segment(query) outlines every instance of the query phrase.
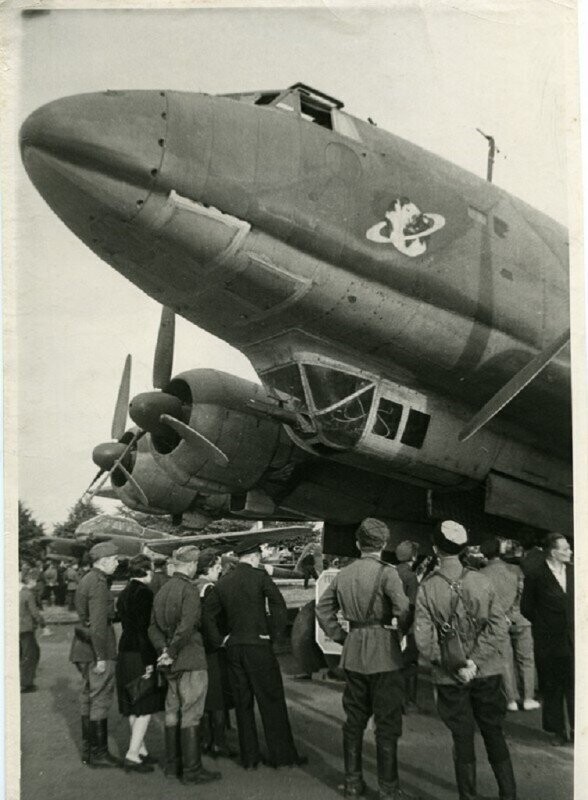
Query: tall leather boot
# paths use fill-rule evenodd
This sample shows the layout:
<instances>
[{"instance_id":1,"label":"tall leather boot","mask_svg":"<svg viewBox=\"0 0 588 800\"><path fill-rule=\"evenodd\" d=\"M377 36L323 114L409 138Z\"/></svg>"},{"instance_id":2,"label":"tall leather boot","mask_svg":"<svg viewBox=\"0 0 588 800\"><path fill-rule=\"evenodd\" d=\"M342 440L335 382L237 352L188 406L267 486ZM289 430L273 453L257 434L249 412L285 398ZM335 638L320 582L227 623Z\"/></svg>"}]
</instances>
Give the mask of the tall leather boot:
<instances>
[{"instance_id":1,"label":"tall leather boot","mask_svg":"<svg viewBox=\"0 0 588 800\"><path fill-rule=\"evenodd\" d=\"M181 771L180 749L179 732L179 725L165 726L165 750L164 773L165 777L181 777Z\"/></svg>"},{"instance_id":2,"label":"tall leather boot","mask_svg":"<svg viewBox=\"0 0 588 800\"><path fill-rule=\"evenodd\" d=\"M457 785L459 796L459 800L476 800L477 796L476 789L476 762L464 762L455 760L455 770Z\"/></svg>"},{"instance_id":3,"label":"tall leather boot","mask_svg":"<svg viewBox=\"0 0 588 800\"><path fill-rule=\"evenodd\" d=\"M393 741L377 742L376 747L378 780L379 800L416 800L414 796L401 789L399 784L397 754L397 743L394 739Z\"/></svg>"},{"instance_id":4,"label":"tall leather boot","mask_svg":"<svg viewBox=\"0 0 588 800\"><path fill-rule=\"evenodd\" d=\"M225 714L224 710L209 711L209 721L211 733L211 744L209 750L210 756L215 759L219 757L234 758L239 754L236 751L230 748L226 740L225 718Z\"/></svg>"},{"instance_id":5,"label":"tall leather boot","mask_svg":"<svg viewBox=\"0 0 588 800\"><path fill-rule=\"evenodd\" d=\"M221 773L209 771L203 767L201 757L201 749L200 726L193 726L188 728L181 728L181 743L183 772L181 780L183 784L204 784L221 779Z\"/></svg>"},{"instance_id":6,"label":"tall leather boot","mask_svg":"<svg viewBox=\"0 0 588 800\"><path fill-rule=\"evenodd\" d=\"M362 774L362 737L354 737L344 732L343 737L344 768L345 772L344 793L346 797L358 797L364 794L366 789Z\"/></svg>"},{"instance_id":7,"label":"tall leather boot","mask_svg":"<svg viewBox=\"0 0 588 800\"><path fill-rule=\"evenodd\" d=\"M82 740L81 753L81 760L83 764L88 764L90 760L90 754L91 750L90 743L90 722L89 717L83 715L81 718Z\"/></svg>"},{"instance_id":8,"label":"tall leather boot","mask_svg":"<svg viewBox=\"0 0 588 800\"><path fill-rule=\"evenodd\" d=\"M90 732L90 756L89 765L95 768L112 767L121 766L120 762L108 751L107 719L97 720L89 720Z\"/></svg>"},{"instance_id":9,"label":"tall leather boot","mask_svg":"<svg viewBox=\"0 0 588 800\"><path fill-rule=\"evenodd\" d=\"M510 756L500 762L490 763L499 788L499 800L516 800L516 784L511 760Z\"/></svg>"}]
</instances>

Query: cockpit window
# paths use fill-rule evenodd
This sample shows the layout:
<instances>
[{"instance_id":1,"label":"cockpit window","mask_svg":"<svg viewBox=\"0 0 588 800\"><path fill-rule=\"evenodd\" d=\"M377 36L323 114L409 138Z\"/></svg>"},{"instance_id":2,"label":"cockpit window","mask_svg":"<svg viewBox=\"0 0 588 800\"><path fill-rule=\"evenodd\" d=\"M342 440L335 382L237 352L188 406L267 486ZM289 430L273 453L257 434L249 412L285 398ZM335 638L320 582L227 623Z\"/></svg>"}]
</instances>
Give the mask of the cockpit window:
<instances>
[{"instance_id":1,"label":"cockpit window","mask_svg":"<svg viewBox=\"0 0 588 800\"><path fill-rule=\"evenodd\" d=\"M352 447L362 437L373 402L375 384L359 376L320 366L305 364L304 368L314 405L317 410L313 417L320 430L324 442L340 448Z\"/></svg>"},{"instance_id":2,"label":"cockpit window","mask_svg":"<svg viewBox=\"0 0 588 800\"><path fill-rule=\"evenodd\" d=\"M269 387L285 393L297 399L303 404L305 396L300 374L299 366L295 363L269 371L263 375L263 382Z\"/></svg>"},{"instance_id":3,"label":"cockpit window","mask_svg":"<svg viewBox=\"0 0 588 800\"><path fill-rule=\"evenodd\" d=\"M369 381L358 376L330 368L320 366L305 364L304 367L315 407L319 410L326 409L371 385Z\"/></svg>"},{"instance_id":4,"label":"cockpit window","mask_svg":"<svg viewBox=\"0 0 588 800\"><path fill-rule=\"evenodd\" d=\"M269 105L279 96L280 92L267 92L269 93L264 93L259 96L255 101L255 105Z\"/></svg>"}]
</instances>

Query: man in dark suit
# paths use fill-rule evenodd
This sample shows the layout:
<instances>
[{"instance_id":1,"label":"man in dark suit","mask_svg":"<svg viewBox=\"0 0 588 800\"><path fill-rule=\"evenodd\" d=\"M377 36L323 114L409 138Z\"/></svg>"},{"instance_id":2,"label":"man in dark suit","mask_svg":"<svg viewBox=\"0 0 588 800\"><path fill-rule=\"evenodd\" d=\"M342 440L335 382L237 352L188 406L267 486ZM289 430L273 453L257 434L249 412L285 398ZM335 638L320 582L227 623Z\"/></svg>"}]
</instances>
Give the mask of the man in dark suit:
<instances>
[{"instance_id":1,"label":"man in dark suit","mask_svg":"<svg viewBox=\"0 0 588 800\"><path fill-rule=\"evenodd\" d=\"M307 761L297 753L291 732L280 669L270 641L285 628L287 619L286 604L280 592L261 565L260 541L247 539L234 548L239 563L210 590L203 625L212 647L226 646L230 680L235 704L242 765L246 768L256 768L261 760L254 714L254 699L257 701L269 754L269 765L274 767L300 765ZM225 638L220 634L216 619L223 612L229 633Z\"/></svg>"},{"instance_id":2,"label":"man in dark suit","mask_svg":"<svg viewBox=\"0 0 588 800\"><path fill-rule=\"evenodd\" d=\"M566 538L558 533L549 533L544 542L545 563L539 568L526 576L521 601L521 612L531 622L534 640L535 659L543 695L543 729L554 734L553 744L558 746L568 742L564 712L564 699L567 708L571 740L574 732L574 587L573 568L571 564L572 550Z\"/></svg>"}]
</instances>

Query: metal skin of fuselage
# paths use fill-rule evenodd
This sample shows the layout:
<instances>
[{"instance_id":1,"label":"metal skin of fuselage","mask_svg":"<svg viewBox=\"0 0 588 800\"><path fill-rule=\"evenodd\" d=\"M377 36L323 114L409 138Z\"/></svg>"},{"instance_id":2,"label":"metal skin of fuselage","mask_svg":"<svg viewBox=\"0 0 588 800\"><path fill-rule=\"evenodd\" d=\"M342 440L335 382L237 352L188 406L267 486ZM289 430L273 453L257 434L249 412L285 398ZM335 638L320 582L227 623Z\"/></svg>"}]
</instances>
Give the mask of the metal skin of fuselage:
<instances>
[{"instance_id":1,"label":"metal skin of fuselage","mask_svg":"<svg viewBox=\"0 0 588 800\"><path fill-rule=\"evenodd\" d=\"M261 376L276 366L308 357L362 370L382 394L396 385L433 417L423 450L377 456L368 437L345 453L313 449L296 432L269 418L257 441L266 454L244 480L233 462L233 479L179 441L180 457L150 441L153 459L182 487L214 493L245 493L259 485L286 512L352 523L366 512L426 520L422 494L430 488L482 483L491 469L564 497L571 495L570 436L570 368L567 350L554 360L492 422L468 443L458 444L459 428L517 371L569 327L567 230L500 189L401 139L351 117L342 132L317 125L298 112L273 105L255 105L249 95L227 97L169 91L124 91L82 95L57 100L31 114L20 131L23 160L30 178L55 212L95 253L155 299L246 353ZM397 243L368 236L401 199L440 224L411 251L413 237ZM223 409L223 393L198 410L198 376L180 375L194 401L185 421L208 433L221 448L236 449L235 428L220 425L210 409ZM295 473L319 471L327 462L328 470L315 481L330 485L336 499L327 509L320 495L292 500ZM374 483L374 502L361 502L353 490L348 509L340 493L362 485L364 477ZM405 500L384 501L391 480L404 491ZM241 438L248 447L256 442L253 428ZM240 423L248 416L244 399ZM264 402L276 404L269 391Z\"/></svg>"}]
</instances>

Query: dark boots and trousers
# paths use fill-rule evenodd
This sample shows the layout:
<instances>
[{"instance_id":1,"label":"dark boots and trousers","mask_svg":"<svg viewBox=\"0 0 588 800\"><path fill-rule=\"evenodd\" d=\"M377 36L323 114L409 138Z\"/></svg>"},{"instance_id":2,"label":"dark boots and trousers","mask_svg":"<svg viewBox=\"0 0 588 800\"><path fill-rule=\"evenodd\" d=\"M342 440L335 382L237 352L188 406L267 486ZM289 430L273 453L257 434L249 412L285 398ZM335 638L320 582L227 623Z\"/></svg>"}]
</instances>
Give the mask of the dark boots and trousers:
<instances>
[{"instance_id":1,"label":"dark boots and trousers","mask_svg":"<svg viewBox=\"0 0 588 800\"><path fill-rule=\"evenodd\" d=\"M456 522L445 522L438 525L433 536L433 543L439 557L439 567L421 583L417 596L415 623L415 637L420 654L432 664L432 679L437 689L437 704L439 715L452 734L456 781L460 800L476 800L476 766L474 740L477 725L482 735L488 759L496 779L500 800L516 800L516 785L510 756L503 732L503 723L506 712L506 700L502 680L503 647L508 641L508 626L504 610L490 581L479 572L463 568L458 556L467 542L466 530ZM439 641L442 637L442 626L451 620L453 606L457 617L456 623L467 659L467 666L454 673L444 667Z\"/></svg>"},{"instance_id":2,"label":"dark boots and trousers","mask_svg":"<svg viewBox=\"0 0 588 800\"><path fill-rule=\"evenodd\" d=\"M345 671L346 682L343 697L343 705L346 717L343 727L343 748L345 779L344 792L347 797L361 796L365 790L362 766L362 748L364 731L370 717L374 715L375 727L379 800L402 800L410 797L399 785L397 743L402 731L402 707L404 700L403 664L399 641L408 621L409 603L396 569L380 560L380 553L388 539L389 531L384 522L368 518L362 522L356 534L362 557L340 571L320 597L316 611L319 623L327 635L344 646L340 664ZM339 610L349 623L349 634L342 628L338 620Z\"/></svg>"},{"instance_id":3,"label":"dark boots and trousers","mask_svg":"<svg viewBox=\"0 0 588 800\"><path fill-rule=\"evenodd\" d=\"M267 763L271 767L300 766L307 760L297 752L290 725L279 664L273 650L272 639L277 638L285 628L287 620L286 604L279 590L263 567L259 565L259 544L245 539L234 551L240 560L233 570L219 580L209 594L204 605L203 626L207 639L213 647L225 646L230 683L235 707L242 767L254 770L262 760L255 719L254 705L256 701L263 726L268 754ZM229 633L224 637L219 628L219 617L223 617Z\"/></svg>"},{"instance_id":4,"label":"dark boots and trousers","mask_svg":"<svg viewBox=\"0 0 588 800\"><path fill-rule=\"evenodd\" d=\"M198 590L191 580L196 571L198 549L191 546L184 546L175 551L172 557L173 563L183 571L176 571L155 595L149 632L149 636L159 655L158 664L166 668L168 685L165 704L165 742L166 756L164 770L167 777L179 777L184 784L204 784L221 778L220 772L206 770L202 763L202 722L208 685L207 662L200 628L201 618L201 604Z\"/></svg>"},{"instance_id":5,"label":"dark boots and trousers","mask_svg":"<svg viewBox=\"0 0 588 800\"><path fill-rule=\"evenodd\" d=\"M115 680L116 643L112 622L114 615L114 601L107 582L107 574L112 574L116 566L117 548L110 542L104 542L91 548L90 557L94 566L81 580L76 591L75 603L80 621L75 630L69 658L76 666L81 676L80 702L82 741L82 761L92 767L107 767L120 766L120 762L108 751L108 729L107 718L114 696Z\"/></svg>"}]
</instances>

